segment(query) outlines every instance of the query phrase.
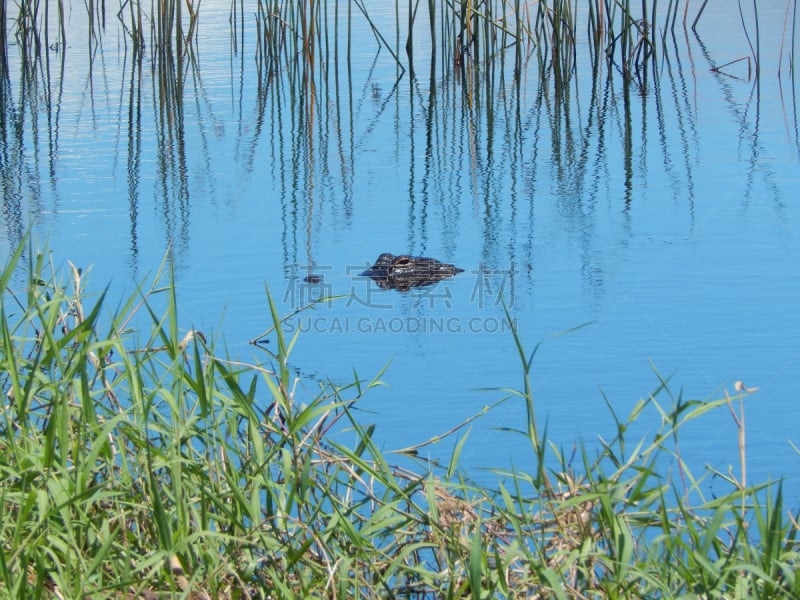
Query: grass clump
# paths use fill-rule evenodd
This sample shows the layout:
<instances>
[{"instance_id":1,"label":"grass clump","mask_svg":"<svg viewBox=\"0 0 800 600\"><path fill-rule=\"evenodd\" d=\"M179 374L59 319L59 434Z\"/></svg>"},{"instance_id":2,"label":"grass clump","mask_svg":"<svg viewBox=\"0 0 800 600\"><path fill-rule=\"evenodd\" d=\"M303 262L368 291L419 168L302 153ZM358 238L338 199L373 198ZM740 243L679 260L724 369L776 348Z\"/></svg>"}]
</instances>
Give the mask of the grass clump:
<instances>
[{"instance_id":1,"label":"grass clump","mask_svg":"<svg viewBox=\"0 0 800 600\"><path fill-rule=\"evenodd\" d=\"M309 393L287 361L298 336L286 339L274 304L267 292L276 351L270 364L248 364L220 356L212 341L199 331L182 332L173 285L156 282L110 310L107 291L92 295L85 290L83 273L70 265L64 278L42 255L29 251L28 265L19 285L21 249L0 273L3 296L0 317L0 380L4 397L0 412L0 595L7 597L243 598L334 597L564 598L603 597L798 597L796 519L784 510L781 486L748 486L728 475L729 492L708 500L680 457L677 434L686 423L717 407L734 406L731 397L697 403L672 398L668 408L658 399L669 393L666 380L617 427L616 435L593 452L583 446L567 459L537 426L528 379L532 360L515 334L526 385L508 395L525 403L532 451L492 489L471 484L458 467L458 455L469 438L462 436L445 468L407 460L413 449L393 461L373 443L374 427L356 420L353 407L383 376L339 385L325 381ZM631 444L625 434L648 407L658 409L658 434ZM680 483L665 475L666 460L680 467Z\"/></svg>"}]
</instances>

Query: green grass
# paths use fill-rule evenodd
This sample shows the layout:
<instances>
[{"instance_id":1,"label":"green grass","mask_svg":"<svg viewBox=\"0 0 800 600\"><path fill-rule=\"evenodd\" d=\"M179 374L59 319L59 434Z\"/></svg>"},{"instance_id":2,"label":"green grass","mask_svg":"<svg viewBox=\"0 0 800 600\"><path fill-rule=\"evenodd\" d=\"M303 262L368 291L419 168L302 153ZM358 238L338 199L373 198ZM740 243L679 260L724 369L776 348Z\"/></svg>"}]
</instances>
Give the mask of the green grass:
<instances>
[{"instance_id":1,"label":"green grass","mask_svg":"<svg viewBox=\"0 0 800 600\"><path fill-rule=\"evenodd\" d=\"M639 598L644 597L775 598L800 596L796 515L784 506L781 484L746 484L746 474L724 475L729 490L705 498L703 480L680 461L680 432L685 425L716 409L731 410L743 435L746 388L705 402L673 397L665 379L623 419L613 414L617 429L594 449L579 444L570 458L547 441L547 432L538 426L528 378L533 358L516 332L510 341L519 352L523 388L497 390L498 401L520 402L529 419L520 434L531 441L531 453L499 473L496 487L473 485L458 464L459 453L471 442L461 427L429 443L454 446L448 465L438 468L416 459L413 446L402 455L382 453L373 441L374 426L360 422L353 408L387 373L346 383L321 382L309 393L288 362L298 336L285 337L276 308L267 291L275 353L269 361L249 364L222 354L210 335L183 329L168 268L163 266L151 284L116 305L107 290L90 291L79 269L55 269L47 257L28 248L20 248L0 273L4 294L0 317L0 381L4 398L0 411L0 596L32 598L171 597L209 598L374 597L487 598ZM643 421L654 434L631 441L626 433Z\"/></svg>"}]
</instances>

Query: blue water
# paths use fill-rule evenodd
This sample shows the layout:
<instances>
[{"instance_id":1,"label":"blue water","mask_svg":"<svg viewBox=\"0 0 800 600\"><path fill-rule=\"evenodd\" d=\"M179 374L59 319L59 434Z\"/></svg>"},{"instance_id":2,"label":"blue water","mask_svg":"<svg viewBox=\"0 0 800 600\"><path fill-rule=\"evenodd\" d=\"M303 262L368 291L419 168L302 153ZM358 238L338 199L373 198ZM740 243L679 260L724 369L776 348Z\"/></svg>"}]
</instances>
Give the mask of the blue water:
<instances>
[{"instance_id":1,"label":"blue water","mask_svg":"<svg viewBox=\"0 0 800 600\"><path fill-rule=\"evenodd\" d=\"M243 360L265 360L266 353L247 343L270 326L266 286L287 314L319 292L347 297L291 320L289 327L303 329L292 358L309 394L323 377L346 384L354 374L370 379L388 363L384 386L371 391L361 405L363 420L378 423L376 441L386 449L405 447L445 431L508 394L486 388L518 388L523 384L517 351L504 318L504 301L529 352L541 341L531 372L537 415L557 446L612 437L614 424L603 395L622 418L668 376L673 395L702 400L732 393L735 380L760 389L746 406L748 478L788 477L786 492L800 500L797 424L800 420L795 384L800 370L800 204L800 137L797 122L797 83L787 76L787 56L781 56L782 9L760 13L762 76L757 85L743 61L715 73L710 69L750 53L737 13L704 14L698 34L667 36L664 56L646 88L626 87L617 72L593 81L583 58L568 97L557 97L552 81L541 84L535 59L528 63L520 84L498 67L490 88L477 70L455 75L438 61L430 78L430 48L420 41L415 52L416 78L400 71L388 51L379 49L364 20L358 20L350 76L341 56L338 75L317 73L313 111L305 111L282 72L259 97L252 30L234 54L227 30L228 4L203 3L197 68L188 68L181 126L186 145L165 141L149 61L139 74L129 53L109 32L89 74L80 11L74 10L67 47L49 57L57 67L52 82L23 95L14 47L10 48L11 78L4 90L6 119L22 122L22 137L4 133L0 254L7 254L30 223L38 244L52 249L55 262L90 267L94 290L112 282L112 296L121 298L152 277L166 255L175 262L182 328L216 333L219 348ZM524 428L524 405L511 398L471 426L461 462L472 473L529 461L529 444L502 429ZM432 256L455 264L466 271L433 288L405 293L381 290L355 275L386 251ZM736 425L728 411L720 409L687 430L680 451L699 475L707 463L724 471L738 464ZM660 416L652 409L640 420L637 435L656 432ZM446 460L455 439L421 451ZM371 16L393 33L392 7ZM309 271L324 278L318 286L302 282Z\"/></svg>"}]
</instances>

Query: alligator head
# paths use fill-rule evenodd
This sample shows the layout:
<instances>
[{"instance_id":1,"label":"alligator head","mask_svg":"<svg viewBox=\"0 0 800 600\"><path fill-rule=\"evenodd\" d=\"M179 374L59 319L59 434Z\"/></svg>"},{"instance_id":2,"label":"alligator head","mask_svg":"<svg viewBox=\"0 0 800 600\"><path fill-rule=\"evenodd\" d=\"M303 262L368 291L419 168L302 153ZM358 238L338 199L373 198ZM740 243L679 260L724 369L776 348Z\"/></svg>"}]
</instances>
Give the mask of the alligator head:
<instances>
[{"instance_id":1,"label":"alligator head","mask_svg":"<svg viewBox=\"0 0 800 600\"><path fill-rule=\"evenodd\" d=\"M406 291L411 288L430 285L464 271L451 264L441 262L435 259L424 257L414 257L407 255L396 256L390 253L382 253L370 268L359 275L371 277L382 289L396 289L400 291Z\"/></svg>"}]
</instances>

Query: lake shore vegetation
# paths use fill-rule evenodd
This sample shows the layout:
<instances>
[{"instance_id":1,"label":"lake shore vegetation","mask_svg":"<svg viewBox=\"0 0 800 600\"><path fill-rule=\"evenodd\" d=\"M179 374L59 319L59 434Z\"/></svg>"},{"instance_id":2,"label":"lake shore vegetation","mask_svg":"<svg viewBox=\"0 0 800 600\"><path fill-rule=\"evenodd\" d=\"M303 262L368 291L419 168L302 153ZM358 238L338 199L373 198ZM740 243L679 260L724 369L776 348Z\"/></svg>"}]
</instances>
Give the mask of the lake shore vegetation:
<instances>
[{"instance_id":1,"label":"lake shore vegetation","mask_svg":"<svg viewBox=\"0 0 800 600\"><path fill-rule=\"evenodd\" d=\"M614 414L615 430L591 444L579 442L567 450L551 443L537 418L531 384L533 357L515 331L509 340L519 350L521 385L487 392L494 402L517 403L525 426L507 433L527 439L530 451L497 471L496 486L477 485L459 465L460 450L471 443L465 426L491 410L491 406L433 440L409 440L409 446L393 452L380 448L375 428L358 408L392 369L342 383L304 378L289 361L299 334L287 337L268 290L265 301L270 343L253 347L264 360L243 361L226 353L223 344L183 323L168 265L162 265L151 283L119 302L107 290L92 291L85 273L72 265L56 269L51 256L21 245L0 272L3 295L0 318L0 467L0 596L33 598L278 598L301 597L357 598L585 598L608 597L795 598L800 596L797 507L785 506L781 482L749 482L746 473L745 407L752 390L740 384L712 399L686 400L665 378L624 417ZM730 411L739 432L739 452L730 471L695 473L681 459L681 430L712 411ZM433 448L448 458L437 463L420 458ZM649 432L633 439L630 432L644 422Z\"/></svg>"},{"instance_id":2,"label":"lake shore vegetation","mask_svg":"<svg viewBox=\"0 0 800 600\"><path fill-rule=\"evenodd\" d=\"M304 334L288 332L268 290L265 294L266 331L253 346L253 360L229 355L224 342L184 321L168 263L162 264L150 282L120 301L107 288L95 290L79 267L56 267L53 257L23 242L0 269L0 469L0 598L288 598L292 597L533 598L800 598L798 525L800 507L787 506L781 481L751 482L747 472L745 407L754 390L738 382L707 399L687 399L665 375L625 416L607 404L615 427L597 440L577 441L567 449L552 442L537 411L532 382L535 355L514 330L508 341L519 356L519 382L487 392L488 406L429 441L409 438L406 448L384 449L366 411L373 389L392 379L392 368L343 381L309 380L290 360ZM288 75L294 92L313 117L330 69L349 64L354 18L371 24L376 46L392 55L399 73L415 73L414 55L430 40L430 70L487 80L486 98L496 91L495 67L519 75L530 68L558 93L568 90L576 70L578 48L588 50L593 71L643 88L665 68L678 28L697 28L709 2L602 0L525 3L516 1L395 2L396 30L380 31L365 2L259 0L254 16L237 0L231 1L231 48L243 48L244 19L255 19L255 70L267 91L278 71ZM87 1L88 52L95 57L109 23L118 19L125 34L113 41L131 50L131 106L141 87L143 65L151 67L159 119L159 161L183 160L183 87L195 65L198 28L203 27L201 3L123 1L116 5ZM0 2L0 88L6 116L0 126L5 164L25 173L21 149L28 114L55 114L67 48L69 3ZM500 403L517 405L523 426L506 433L526 441L529 452L496 469L495 484L476 483L460 465L460 453L471 444L468 428ZM723 416L736 423L738 452L729 470L695 470L681 458L683 432L698 420ZM715 71L746 62L756 81L763 73L757 3L736 3L749 46ZM787 0L781 47L778 75L794 77L797 0ZM14 109L8 54L12 47L20 56L21 106L31 103L30 113ZM34 128L34 147L55 147L55 127ZM130 110L132 131L137 129L137 110ZM131 155L141 150L131 136Z\"/></svg>"},{"instance_id":3,"label":"lake shore vegetation","mask_svg":"<svg viewBox=\"0 0 800 600\"><path fill-rule=\"evenodd\" d=\"M229 13L231 44L234 53L243 44L246 20L255 19L258 73L268 75L278 70L293 71L305 81L328 65L351 64L354 19L363 19L372 30L378 48L387 50L402 71L414 72L414 53L421 39L430 52L431 66L439 60L444 74L468 64L503 65L510 61L517 79L533 57L541 75L552 74L556 89L567 85L576 74L578 46L588 49L593 70L607 64L608 73L616 73L643 85L679 32L696 31L708 5L708 0L694 4L687 0L650 1L612 0L545 0L533 3L516 0L462 0L447 2L411 0L393 2L395 31L381 29L364 0L313 0L306 2L279 0L259 0L252 12L239 0L231 0ZM164 0L149 5L138 0L123 0L117 6L101 1L84 2L88 27L86 45L91 56L97 53L112 14L121 27L123 44L139 59L148 48L162 78L183 78L184 61L194 61L201 18L201 2ZM61 0L52 5L34 0L21 0L12 8L0 3L0 67L4 67L8 48L14 41L26 63L46 62L46 72L50 71L50 53L67 51L67 19L72 7ZM722 69L738 61L747 61L750 74L760 74L761 54L758 2L744 3L739 0L736 5L747 42L743 55L718 68ZM796 52L797 0L787 0L778 69L780 75L786 58L785 76L793 76Z\"/></svg>"}]
</instances>

